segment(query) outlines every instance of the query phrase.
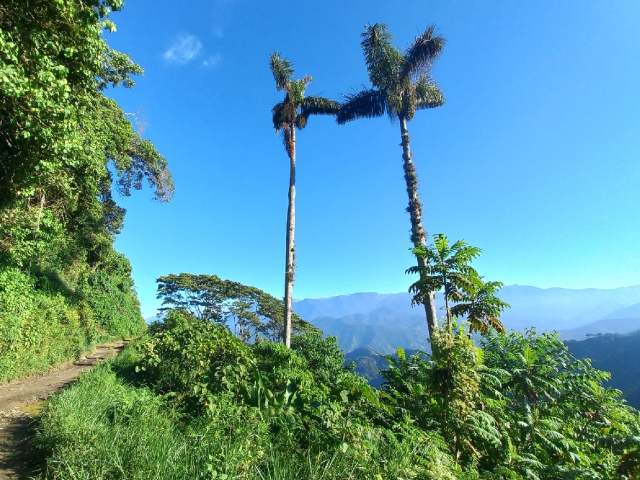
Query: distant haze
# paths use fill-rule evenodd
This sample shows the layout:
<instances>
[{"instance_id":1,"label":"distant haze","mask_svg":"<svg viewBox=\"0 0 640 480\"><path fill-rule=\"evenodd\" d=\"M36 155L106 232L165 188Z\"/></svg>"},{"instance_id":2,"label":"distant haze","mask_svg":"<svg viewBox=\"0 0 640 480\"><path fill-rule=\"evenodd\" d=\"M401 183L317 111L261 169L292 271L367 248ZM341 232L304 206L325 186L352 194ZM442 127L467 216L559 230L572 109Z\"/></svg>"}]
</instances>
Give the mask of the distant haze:
<instances>
[{"instance_id":1,"label":"distant haze","mask_svg":"<svg viewBox=\"0 0 640 480\"><path fill-rule=\"evenodd\" d=\"M590 334L605 333L626 333L640 329L640 286L636 286L613 289L588 289L576 290L560 288L543 289L529 286L511 285L502 289L499 296L513 306L502 315L502 321L507 328L519 330L534 327L541 331L548 330L560 331L563 339L581 339ZM412 307L410 293L385 294L373 293L357 293L325 298L300 300L294 303L294 310L302 317L312 322L327 334L338 336L340 344L347 352L366 346L382 353L391 353L397 345L406 348L425 348L427 335L423 306ZM442 315L442 297L438 296L435 303Z\"/></svg>"}]
</instances>

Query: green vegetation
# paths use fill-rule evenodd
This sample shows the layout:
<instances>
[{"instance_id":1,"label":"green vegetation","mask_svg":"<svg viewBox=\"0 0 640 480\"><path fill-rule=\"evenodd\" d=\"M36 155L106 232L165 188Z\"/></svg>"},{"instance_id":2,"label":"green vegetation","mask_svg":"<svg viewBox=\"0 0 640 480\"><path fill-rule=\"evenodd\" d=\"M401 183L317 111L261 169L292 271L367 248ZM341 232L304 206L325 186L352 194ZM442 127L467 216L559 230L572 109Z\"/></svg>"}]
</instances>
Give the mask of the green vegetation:
<instances>
[{"instance_id":1,"label":"green vegetation","mask_svg":"<svg viewBox=\"0 0 640 480\"><path fill-rule=\"evenodd\" d=\"M135 84L130 76L143 73L142 69L125 55L109 48L102 36L103 29L116 30L108 12L122 8L121 0L91 0L87 2L35 0L26 9L22 1L10 0L0 4L0 381L42 371L79 355L101 338L139 335L145 328L131 277L131 267L127 259L113 249L114 236L122 230L125 210L117 206L112 196L112 185L124 196L141 187L146 177L158 201L168 201L173 193L173 185L166 161L148 140L142 139L118 105L102 93L104 89L121 85L130 88Z\"/></svg>"},{"instance_id":2,"label":"green vegetation","mask_svg":"<svg viewBox=\"0 0 640 480\"><path fill-rule=\"evenodd\" d=\"M447 326L451 327L453 319L459 316L464 317L471 333L477 331L486 334L491 327L499 332L505 331L499 318L503 311L511 306L494 295L504 286L502 282L486 282L470 264L481 254L482 250L467 244L464 240L460 240L451 245L444 234L436 234L432 245L422 245L414 249L414 254L423 260L423 266L409 268L406 273L420 273L420 279L409 287L410 292L415 293L411 303L417 304L424 303L436 292L442 290L445 303ZM457 303L451 308L451 302Z\"/></svg>"},{"instance_id":3,"label":"green vegetation","mask_svg":"<svg viewBox=\"0 0 640 480\"><path fill-rule=\"evenodd\" d=\"M566 479L615 480L640 476L640 425L638 412L620 400L620 392L604 386L610 375L571 355L561 341L549 334L504 332L498 317L507 305L496 297L500 282L485 282L469 264L481 251L460 241L450 246L444 234L434 237L434 246L427 246L407 126L417 110L443 105L442 94L428 74L445 41L430 26L403 54L396 49L384 25L368 26L362 43L372 88L348 97L342 106L318 97L303 97L310 77L294 82L291 64L276 53L270 61L277 88L287 95L272 111L275 130L282 130L291 166L287 239L286 293L284 302L259 289L211 275L173 274L158 279L164 317L145 332L127 258L113 250L114 237L122 230L125 211L114 203L112 188L127 196L147 179L158 201L169 201L174 189L165 159L136 131L122 110L102 93L108 86L133 86L132 76L143 71L125 55L109 48L102 37L103 29L116 30L108 14L122 7L122 0L33 0L25 10L22 0L7 0L0 5L0 381L43 370L82 353L102 337L142 335L121 357L101 364L45 406L34 443L46 459L45 477L60 479L235 478L274 479ZM292 313L290 306L294 268L295 130L305 127L309 114L336 114L339 123L386 114L400 122L412 237L418 266L408 270L421 276L412 288L416 301L426 306L431 352L387 356L380 390L369 386L366 378L353 372L337 342ZM448 309L446 326L438 328L432 293L443 288ZM471 330L484 334L479 347L470 339Z\"/></svg>"},{"instance_id":4,"label":"green vegetation","mask_svg":"<svg viewBox=\"0 0 640 480\"><path fill-rule=\"evenodd\" d=\"M602 387L609 375L570 355L562 342L552 335L489 332L478 349L462 327L437 330L431 339L432 355L421 353L407 357L401 349L388 362L381 391L367 385L365 379L343 368L345 357L333 336L323 339L320 333L310 329L292 337L292 349L257 335L254 343L245 343L219 322L201 320L181 307L166 312L165 322L152 325L147 335L128 348L124 355L85 374L77 384L52 400L44 411L36 444L47 453L48 473L52 478L221 478L456 479L556 479L573 478L614 479L633 478L640 472L638 412L618 400L620 392Z\"/></svg>"}]
</instances>

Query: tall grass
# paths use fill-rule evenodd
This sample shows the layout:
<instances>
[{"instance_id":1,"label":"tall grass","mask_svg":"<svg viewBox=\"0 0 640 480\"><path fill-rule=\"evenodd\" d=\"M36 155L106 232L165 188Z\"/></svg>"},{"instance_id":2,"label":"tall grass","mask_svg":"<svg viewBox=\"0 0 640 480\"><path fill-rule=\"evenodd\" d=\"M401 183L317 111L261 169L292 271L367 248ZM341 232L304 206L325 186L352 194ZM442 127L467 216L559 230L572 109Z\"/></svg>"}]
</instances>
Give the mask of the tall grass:
<instances>
[{"instance_id":1,"label":"tall grass","mask_svg":"<svg viewBox=\"0 0 640 480\"><path fill-rule=\"evenodd\" d=\"M380 428L363 431L366 447L355 448L350 446L326 447L319 443L312 443L305 449L289 441L287 430L274 430L271 419L262 417L256 409L232 403L229 398L219 397L209 415L194 418L172 409L171 402L146 387L137 385L130 380L131 368L137 357L134 349L128 348L121 357L104 363L83 375L73 386L51 400L42 413L36 444L47 454L47 467L44 477L51 479L241 479L264 480L307 479L417 479L415 465L429 461L432 469L420 469L420 478L446 479L453 478L446 458L437 459L439 449L425 441L418 442L408 438L400 442Z\"/></svg>"}]
</instances>

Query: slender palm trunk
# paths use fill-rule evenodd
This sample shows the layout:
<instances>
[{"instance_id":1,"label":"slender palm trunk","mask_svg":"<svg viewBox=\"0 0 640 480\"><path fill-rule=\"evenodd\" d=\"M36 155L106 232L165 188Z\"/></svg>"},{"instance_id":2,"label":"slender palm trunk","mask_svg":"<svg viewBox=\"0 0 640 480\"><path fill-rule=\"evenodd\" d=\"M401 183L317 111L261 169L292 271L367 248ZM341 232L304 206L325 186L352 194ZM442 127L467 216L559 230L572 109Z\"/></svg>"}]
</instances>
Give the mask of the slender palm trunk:
<instances>
[{"instance_id":1,"label":"slender palm trunk","mask_svg":"<svg viewBox=\"0 0 640 480\"><path fill-rule=\"evenodd\" d=\"M286 239L285 291L284 300L284 314L285 344L287 348L290 348L291 340L292 293L295 268L295 246L294 242L295 226L295 192L296 158L295 131L295 123L292 122L290 134L291 135L290 164L290 176L288 196L287 226Z\"/></svg>"},{"instance_id":2,"label":"slender palm trunk","mask_svg":"<svg viewBox=\"0 0 640 480\"><path fill-rule=\"evenodd\" d=\"M422 224L422 205L418 195L418 181L410 150L410 140L408 132L406 119L403 117L399 117L400 123L402 142L403 156L403 165L409 204L406 211L410 214L411 228L411 241L415 247L426 244L426 233ZM435 295L430 291L425 297L424 304L428 328L430 337L438 326L437 316L435 306ZM418 267L425 267L425 259L417 257ZM421 273L421 279L425 274Z\"/></svg>"},{"instance_id":3,"label":"slender palm trunk","mask_svg":"<svg viewBox=\"0 0 640 480\"><path fill-rule=\"evenodd\" d=\"M446 315L447 321L447 326L450 330L451 326L451 314L449 304L448 297L445 290L444 299L445 297L445 305L446 311L447 317Z\"/></svg>"}]
</instances>

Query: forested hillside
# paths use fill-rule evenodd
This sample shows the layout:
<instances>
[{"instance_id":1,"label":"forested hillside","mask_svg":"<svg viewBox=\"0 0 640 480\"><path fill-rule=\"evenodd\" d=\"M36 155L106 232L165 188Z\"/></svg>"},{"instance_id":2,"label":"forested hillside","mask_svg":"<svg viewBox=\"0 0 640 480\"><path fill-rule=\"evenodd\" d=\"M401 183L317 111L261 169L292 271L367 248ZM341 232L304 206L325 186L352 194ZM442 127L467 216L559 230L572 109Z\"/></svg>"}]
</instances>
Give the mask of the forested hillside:
<instances>
[{"instance_id":1,"label":"forested hillside","mask_svg":"<svg viewBox=\"0 0 640 480\"><path fill-rule=\"evenodd\" d=\"M32 1L10 0L0 3L0 382L45 369L80 355L101 338L139 335L144 328L127 258L113 249L114 238L123 228L125 210L117 205L111 191L127 196L147 179L158 201L169 201L173 192L173 183L166 162L150 141L142 138L119 106L104 94L107 89L118 86L133 87L133 77L144 71L126 55L109 48L103 37L116 29L108 14L123 7L121 0L61 1L38 0Z\"/></svg>"},{"instance_id":2,"label":"forested hillside","mask_svg":"<svg viewBox=\"0 0 640 480\"><path fill-rule=\"evenodd\" d=\"M640 409L640 331L626 335L611 334L597 335L582 341L567 341L570 352L578 358L590 358L593 362L594 367L611 373L610 386L621 390L628 403L636 408Z\"/></svg>"}]
</instances>

